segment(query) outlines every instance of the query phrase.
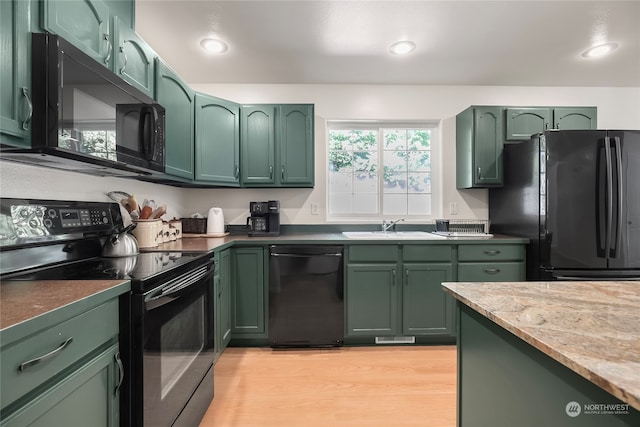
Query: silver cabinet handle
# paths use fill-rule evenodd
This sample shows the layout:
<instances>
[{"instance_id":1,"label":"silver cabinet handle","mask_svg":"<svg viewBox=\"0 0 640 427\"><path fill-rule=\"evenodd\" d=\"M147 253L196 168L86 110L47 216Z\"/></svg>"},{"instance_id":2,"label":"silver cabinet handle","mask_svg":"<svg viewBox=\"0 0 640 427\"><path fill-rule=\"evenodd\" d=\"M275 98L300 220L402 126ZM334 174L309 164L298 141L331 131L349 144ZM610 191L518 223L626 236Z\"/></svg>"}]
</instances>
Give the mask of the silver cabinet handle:
<instances>
[{"instance_id":1,"label":"silver cabinet handle","mask_svg":"<svg viewBox=\"0 0 640 427\"><path fill-rule=\"evenodd\" d=\"M484 251L485 254L491 256L492 256L500 254L500 250L486 250L488 251Z\"/></svg>"},{"instance_id":2,"label":"silver cabinet handle","mask_svg":"<svg viewBox=\"0 0 640 427\"><path fill-rule=\"evenodd\" d=\"M395 286L396 284L396 270L394 269L392 269L392 286Z\"/></svg>"},{"instance_id":3,"label":"silver cabinet handle","mask_svg":"<svg viewBox=\"0 0 640 427\"><path fill-rule=\"evenodd\" d=\"M273 177L273 169L274 169L272 165L270 166L269 167L269 178L272 179Z\"/></svg>"},{"instance_id":4,"label":"silver cabinet handle","mask_svg":"<svg viewBox=\"0 0 640 427\"><path fill-rule=\"evenodd\" d=\"M110 43L110 38L109 34L105 33L104 36L104 40L105 40L107 44L108 50L107 54L104 59L104 63L108 65L111 58L112 51L113 47L111 41Z\"/></svg>"},{"instance_id":5,"label":"silver cabinet handle","mask_svg":"<svg viewBox=\"0 0 640 427\"><path fill-rule=\"evenodd\" d=\"M120 69L119 72L122 76L127 65L128 59L126 54L124 51L124 46L120 46L119 50L120 52L124 57L124 63Z\"/></svg>"},{"instance_id":6,"label":"silver cabinet handle","mask_svg":"<svg viewBox=\"0 0 640 427\"><path fill-rule=\"evenodd\" d=\"M69 337L55 349L43 355L33 359L27 361L20 364L18 370L22 372L23 371L30 367L38 364L57 355L62 351L73 341L73 337Z\"/></svg>"},{"instance_id":7,"label":"silver cabinet handle","mask_svg":"<svg viewBox=\"0 0 640 427\"><path fill-rule=\"evenodd\" d=\"M405 269L405 286L408 286L409 284L409 270L407 269Z\"/></svg>"},{"instance_id":8,"label":"silver cabinet handle","mask_svg":"<svg viewBox=\"0 0 640 427\"><path fill-rule=\"evenodd\" d=\"M482 171L481 167L478 167L477 170L477 176L479 180L482 179Z\"/></svg>"},{"instance_id":9,"label":"silver cabinet handle","mask_svg":"<svg viewBox=\"0 0 640 427\"><path fill-rule=\"evenodd\" d=\"M22 123L22 128L23 130L27 130L29 129L28 125L31 120L33 112L33 104L29 95L28 88L26 87L22 87L22 92L24 97L26 98L29 110L27 116Z\"/></svg>"},{"instance_id":10,"label":"silver cabinet handle","mask_svg":"<svg viewBox=\"0 0 640 427\"><path fill-rule=\"evenodd\" d=\"M119 375L119 379L114 391L114 395L118 393L123 383L124 377L124 368L120 357L120 353L118 351L114 356L115 361L118 367Z\"/></svg>"},{"instance_id":11,"label":"silver cabinet handle","mask_svg":"<svg viewBox=\"0 0 640 427\"><path fill-rule=\"evenodd\" d=\"M281 169L281 179L284 180L285 178L285 166L282 166Z\"/></svg>"},{"instance_id":12,"label":"silver cabinet handle","mask_svg":"<svg viewBox=\"0 0 640 427\"><path fill-rule=\"evenodd\" d=\"M492 268L487 268L483 269L483 271L488 274L497 274L501 271L500 269Z\"/></svg>"},{"instance_id":13,"label":"silver cabinet handle","mask_svg":"<svg viewBox=\"0 0 640 427\"><path fill-rule=\"evenodd\" d=\"M239 166L236 164L234 167L234 177L237 179L239 176Z\"/></svg>"}]
</instances>

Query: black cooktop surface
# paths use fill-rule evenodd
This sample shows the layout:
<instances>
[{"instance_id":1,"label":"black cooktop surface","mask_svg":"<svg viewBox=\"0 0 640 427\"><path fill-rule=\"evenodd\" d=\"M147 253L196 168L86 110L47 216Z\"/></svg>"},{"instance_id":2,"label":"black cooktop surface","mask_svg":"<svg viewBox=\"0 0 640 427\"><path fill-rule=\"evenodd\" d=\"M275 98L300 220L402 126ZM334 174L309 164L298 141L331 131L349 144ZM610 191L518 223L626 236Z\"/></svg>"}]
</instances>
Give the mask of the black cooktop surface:
<instances>
[{"instance_id":1,"label":"black cooktop surface","mask_svg":"<svg viewBox=\"0 0 640 427\"><path fill-rule=\"evenodd\" d=\"M138 281L143 281L170 271L203 257L206 253L162 252L148 252L129 257L113 258L95 258L48 267L6 276L2 279L19 280L100 280L123 279Z\"/></svg>"}]
</instances>

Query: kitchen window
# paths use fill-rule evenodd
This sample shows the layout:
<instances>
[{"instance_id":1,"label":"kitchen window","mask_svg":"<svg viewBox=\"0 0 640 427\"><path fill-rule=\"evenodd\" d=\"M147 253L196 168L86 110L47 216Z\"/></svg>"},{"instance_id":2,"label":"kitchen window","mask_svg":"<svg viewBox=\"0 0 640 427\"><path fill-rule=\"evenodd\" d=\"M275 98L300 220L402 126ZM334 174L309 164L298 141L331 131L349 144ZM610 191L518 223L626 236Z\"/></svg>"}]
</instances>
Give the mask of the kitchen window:
<instances>
[{"instance_id":1,"label":"kitchen window","mask_svg":"<svg viewBox=\"0 0 640 427\"><path fill-rule=\"evenodd\" d=\"M439 195L439 176L433 172L438 169L435 164L439 147L437 123L343 122L328 122L328 219L381 219L385 218L430 219L435 218L440 210Z\"/></svg>"}]
</instances>

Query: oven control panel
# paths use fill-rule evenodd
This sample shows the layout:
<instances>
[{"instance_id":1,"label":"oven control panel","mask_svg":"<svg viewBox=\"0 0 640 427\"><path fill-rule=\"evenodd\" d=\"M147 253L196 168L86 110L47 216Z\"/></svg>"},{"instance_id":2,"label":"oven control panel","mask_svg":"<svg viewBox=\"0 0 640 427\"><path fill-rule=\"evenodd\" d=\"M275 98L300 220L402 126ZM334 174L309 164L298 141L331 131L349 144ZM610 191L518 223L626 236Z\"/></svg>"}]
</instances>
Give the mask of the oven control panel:
<instances>
[{"instance_id":1,"label":"oven control panel","mask_svg":"<svg viewBox=\"0 0 640 427\"><path fill-rule=\"evenodd\" d=\"M50 240L56 237L71 237L79 235L107 233L114 229L122 226L122 217L118 203L37 200L7 199L1 200L0 219L0 240L3 244L21 239L38 240Z\"/></svg>"}]
</instances>

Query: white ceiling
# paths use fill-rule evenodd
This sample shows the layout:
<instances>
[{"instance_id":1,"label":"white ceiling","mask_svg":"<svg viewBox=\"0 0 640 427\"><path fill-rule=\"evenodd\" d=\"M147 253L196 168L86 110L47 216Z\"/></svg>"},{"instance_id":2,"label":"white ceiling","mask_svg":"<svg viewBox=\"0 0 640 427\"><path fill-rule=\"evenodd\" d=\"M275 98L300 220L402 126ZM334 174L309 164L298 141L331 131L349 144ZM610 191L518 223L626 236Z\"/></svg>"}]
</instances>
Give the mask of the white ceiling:
<instances>
[{"instance_id":1,"label":"white ceiling","mask_svg":"<svg viewBox=\"0 0 640 427\"><path fill-rule=\"evenodd\" d=\"M136 30L183 79L190 83L380 84L546 86L640 86L640 1L361 1L284 1L136 0ZM620 47L608 57L598 60L582 58L581 53L596 42L616 42ZM199 46L200 38L214 36L225 40L231 48L223 55L206 54ZM388 50L389 44L403 39L413 40L418 48L405 58L391 55Z\"/></svg>"}]
</instances>

